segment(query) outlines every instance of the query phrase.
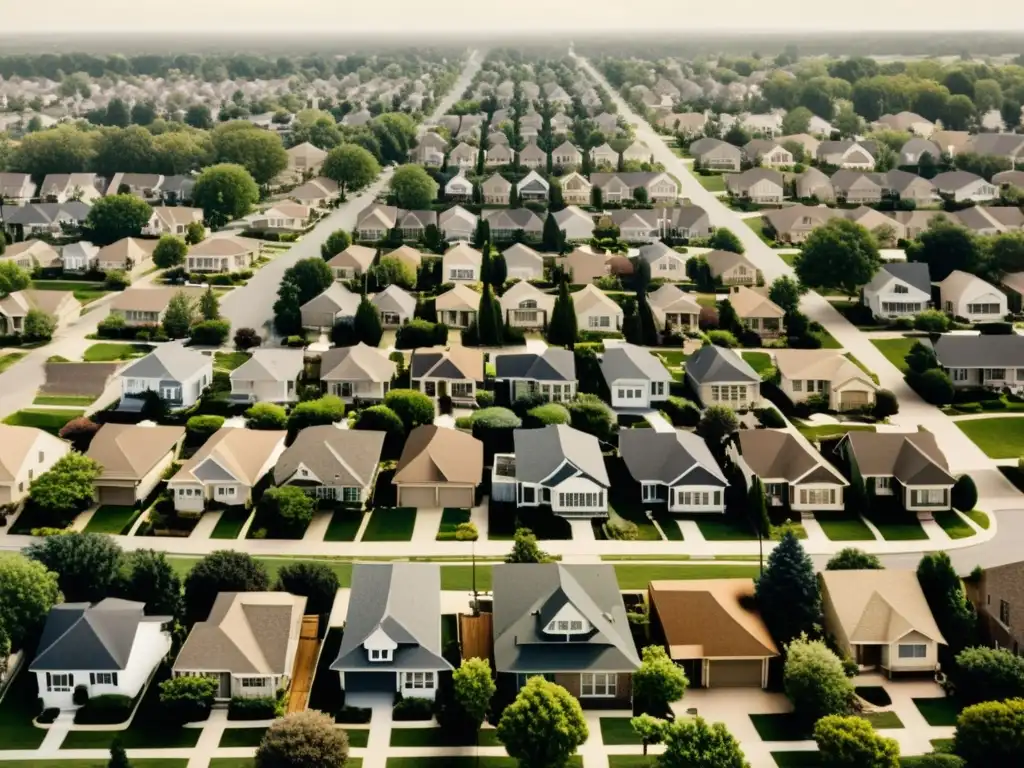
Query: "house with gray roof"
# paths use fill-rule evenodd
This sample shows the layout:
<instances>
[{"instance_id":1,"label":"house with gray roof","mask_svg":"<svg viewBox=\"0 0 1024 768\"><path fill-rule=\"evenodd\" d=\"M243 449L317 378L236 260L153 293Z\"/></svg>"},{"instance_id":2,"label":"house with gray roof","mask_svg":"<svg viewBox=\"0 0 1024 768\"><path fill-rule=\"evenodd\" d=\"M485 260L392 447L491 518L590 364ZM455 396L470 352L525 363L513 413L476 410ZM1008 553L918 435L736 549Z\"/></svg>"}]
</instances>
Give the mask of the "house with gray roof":
<instances>
[{"instance_id":1,"label":"house with gray roof","mask_svg":"<svg viewBox=\"0 0 1024 768\"><path fill-rule=\"evenodd\" d=\"M217 595L207 618L194 624L173 665L173 676L208 676L217 680L218 687L215 698L222 701L236 697L255 698L275 697L279 691L289 686L299 644L307 598L280 591L268 592L222 592Z\"/></svg>"},{"instance_id":2,"label":"house with gray roof","mask_svg":"<svg viewBox=\"0 0 1024 768\"><path fill-rule=\"evenodd\" d=\"M693 205L684 205L680 206L674 206L664 211L671 217L670 227L672 234L677 237L689 239L707 237L711 235L714 229L706 210L699 206Z\"/></svg>"},{"instance_id":3,"label":"house with gray roof","mask_svg":"<svg viewBox=\"0 0 1024 768\"><path fill-rule=\"evenodd\" d=\"M145 616L145 603L107 597L94 605L87 603L63 603L52 608L45 623L36 654L28 669L36 678L37 688L44 708L73 709L74 690L81 685L91 697L108 694L122 695L131 698L138 696L171 647L170 625L174 616Z\"/></svg>"},{"instance_id":4,"label":"house with gray roof","mask_svg":"<svg viewBox=\"0 0 1024 768\"><path fill-rule=\"evenodd\" d=\"M982 155L1002 157L1014 163L1024 159L1024 135L1013 133L980 133L972 136L968 139L966 150Z\"/></svg>"},{"instance_id":5,"label":"house with gray roof","mask_svg":"<svg viewBox=\"0 0 1024 768\"><path fill-rule=\"evenodd\" d=\"M319 425L305 428L299 432L293 443L282 453L274 468L273 479L276 486L296 486L315 498L360 504L368 498L373 488L386 433L375 431L341 429L334 425Z\"/></svg>"},{"instance_id":6,"label":"house with gray roof","mask_svg":"<svg viewBox=\"0 0 1024 768\"><path fill-rule=\"evenodd\" d=\"M541 675L553 680L584 703L630 709L632 697L632 674L640 665L613 566L608 564L502 564L493 568L493 653L499 688L512 693L524 686L530 677Z\"/></svg>"},{"instance_id":7,"label":"house with gray roof","mask_svg":"<svg viewBox=\"0 0 1024 768\"><path fill-rule=\"evenodd\" d=\"M949 510L951 506L951 492L956 480L950 472L946 458L939 447L934 434L926 431L910 433L883 433L850 431L836 446L835 451L845 459L851 471L856 467L865 483L868 493L877 496L896 496L904 509L911 512L932 512Z\"/></svg>"},{"instance_id":8,"label":"house with gray roof","mask_svg":"<svg viewBox=\"0 0 1024 768\"><path fill-rule=\"evenodd\" d=\"M1012 206L996 206L971 206L958 211L953 214L959 223L976 233L982 235L993 235L1016 231L1024 229L1024 212L1019 208Z\"/></svg>"},{"instance_id":9,"label":"house with gray roof","mask_svg":"<svg viewBox=\"0 0 1024 768\"><path fill-rule=\"evenodd\" d=\"M390 563L358 563L353 567L351 588L342 643L330 669L339 673L340 685L347 695L373 693L399 693L407 697L434 699L441 675L452 671L452 665L442 656L441 637L441 590L440 567L437 563L394 562Z\"/></svg>"},{"instance_id":10,"label":"house with gray roof","mask_svg":"<svg viewBox=\"0 0 1024 768\"><path fill-rule=\"evenodd\" d=\"M933 346L940 366L946 371L956 388L974 388L981 387L998 390L1008 388L1017 393L1024 393L1024 337L1016 334L1006 335L981 335L977 336L944 334L935 341Z\"/></svg>"},{"instance_id":11,"label":"house with gray roof","mask_svg":"<svg viewBox=\"0 0 1024 768\"><path fill-rule=\"evenodd\" d=\"M321 331L332 329L337 322L344 322L351 323L354 318L361 299L360 295L352 292L339 282L334 282L322 293L300 306L301 323L303 328Z\"/></svg>"},{"instance_id":12,"label":"house with gray roof","mask_svg":"<svg viewBox=\"0 0 1024 768\"><path fill-rule=\"evenodd\" d=\"M921 262L894 262L881 265L871 281L862 289L862 303L871 309L873 316L890 319L903 316L912 316L929 307L931 300L931 283L928 264Z\"/></svg>"},{"instance_id":13,"label":"house with gray roof","mask_svg":"<svg viewBox=\"0 0 1024 768\"><path fill-rule=\"evenodd\" d=\"M984 202L996 199L999 195L998 185L992 183L973 173L966 171L957 170L940 173L931 180L939 195L946 199L950 199L956 202Z\"/></svg>"},{"instance_id":14,"label":"house with gray roof","mask_svg":"<svg viewBox=\"0 0 1024 768\"><path fill-rule=\"evenodd\" d=\"M725 513L725 491L728 481L704 440L694 433L678 430L664 433L631 429L621 431L619 438L619 452L630 474L639 485L639 501L644 504L664 504L669 512L694 512Z\"/></svg>"},{"instance_id":15,"label":"house with gray roof","mask_svg":"<svg viewBox=\"0 0 1024 768\"><path fill-rule=\"evenodd\" d=\"M648 295L648 301L655 319L659 327L666 330L672 329L685 331L698 327L701 308L692 294L683 291L675 285L667 283Z\"/></svg>"},{"instance_id":16,"label":"house with gray roof","mask_svg":"<svg viewBox=\"0 0 1024 768\"><path fill-rule=\"evenodd\" d=\"M194 405L213 378L212 357L177 343L172 343L159 346L146 356L134 362L122 370L119 375L121 383L121 409L138 409L142 407L144 393L153 391L171 408L187 408Z\"/></svg>"},{"instance_id":17,"label":"house with gray roof","mask_svg":"<svg viewBox=\"0 0 1024 768\"><path fill-rule=\"evenodd\" d=\"M297 390L297 382L304 369L304 352L300 349L274 348L257 348L247 361L230 373L232 399L244 401L284 403L294 402L298 399Z\"/></svg>"},{"instance_id":18,"label":"house with gray roof","mask_svg":"<svg viewBox=\"0 0 1024 768\"><path fill-rule=\"evenodd\" d=\"M523 201L547 202L549 195L550 186L546 179L535 170L531 170L525 177L518 182L516 187L518 199Z\"/></svg>"},{"instance_id":19,"label":"house with gray roof","mask_svg":"<svg viewBox=\"0 0 1024 768\"><path fill-rule=\"evenodd\" d=\"M933 141L920 137L911 137L901 148L898 153L899 159L898 166L919 166L924 155L930 155L933 162L937 164L942 156L942 150Z\"/></svg>"},{"instance_id":20,"label":"house with gray roof","mask_svg":"<svg viewBox=\"0 0 1024 768\"><path fill-rule=\"evenodd\" d=\"M689 153L693 156L695 169L701 169L739 172L743 159L743 151L735 146L716 138L703 138L691 143L689 147Z\"/></svg>"},{"instance_id":21,"label":"house with gray roof","mask_svg":"<svg viewBox=\"0 0 1024 768\"><path fill-rule=\"evenodd\" d=\"M568 402L575 397L577 385L574 354L568 350L556 347L548 347L541 353L534 352L518 353L500 353L495 356L495 378L498 383L507 382L509 402L513 402L521 397L540 394L549 402Z\"/></svg>"},{"instance_id":22,"label":"house with gray roof","mask_svg":"<svg viewBox=\"0 0 1024 768\"><path fill-rule=\"evenodd\" d=\"M371 301L379 313L384 328L397 328L413 318L416 306L416 298L395 284L391 284L382 291L374 295Z\"/></svg>"},{"instance_id":23,"label":"house with gray roof","mask_svg":"<svg viewBox=\"0 0 1024 768\"><path fill-rule=\"evenodd\" d=\"M754 407L760 400L760 376L742 357L733 350L711 345L705 345L686 360L686 380L703 405L726 405L736 410Z\"/></svg>"},{"instance_id":24,"label":"house with gray roof","mask_svg":"<svg viewBox=\"0 0 1024 768\"><path fill-rule=\"evenodd\" d=\"M484 220L488 221L491 233L495 241L511 241L520 236L527 241L532 242L540 241L543 229L543 223L536 213L526 208L506 208L504 209L486 209L482 211L481 215Z\"/></svg>"},{"instance_id":25,"label":"house with gray roof","mask_svg":"<svg viewBox=\"0 0 1024 768\"><path fill-rule=\"evenodd\" d=\"M360 343L352 346L331 348L323 352L320 357L320 378L326 393L339 397L347 403L369 400L378 401L383 399L389 390L396 371L396 363L388 358L386 351Z\"/></svg>"},{"instance_id":26,"label":"house with gray roof","mask_svg":"<svg viewBox=\"0 0 1024 768\"><path fill-rule=\"evenodd\" d=\"M77 229L84 223L91 208L91 204L77 200L71 200L63 202L28 203L22 206L4 209L4 224L9 227L16 225L21 227L26 237L41 233L60 234L66 229Z\"/></svg>"},{"instance_id":27,"label":"house with gray roof","mask_svg":"<svg viewBox=\"0 0 1024 768\"><path fill-rule=\"evenodd\" d=\"M832 175L830 182L836 196L841 202L861 204L872 204L879 203L883 196L883 188L878 175L855 169L839 169Z\"/></svg>"},{"instance_id":28,"label":"house with gray roof","mask_svg":"<svg viewBox=\"0 0 1024 768\"><path fill-rule=\"evenodd\" d=\"M636 409L648 409L669 398L669 385L672 380L671 375L661 362L645 348L630 344L623 343L606 349L600 364L602 374L611 394L611 404L613 408Z\"/></svg>"},{"instance_id":29,"label":"house with gray roof","mask_svg":"<svg viewBox=\"0 0 1024 768\"><path fill-rule=\"evenodd\" d=\"M785 189L784 178L779 171L769 168L755 167L733 176L729 176L726 180L726 186L729 194L759 204L777 203L781 202L785 195Z\"/></svg>"}]
</instances>

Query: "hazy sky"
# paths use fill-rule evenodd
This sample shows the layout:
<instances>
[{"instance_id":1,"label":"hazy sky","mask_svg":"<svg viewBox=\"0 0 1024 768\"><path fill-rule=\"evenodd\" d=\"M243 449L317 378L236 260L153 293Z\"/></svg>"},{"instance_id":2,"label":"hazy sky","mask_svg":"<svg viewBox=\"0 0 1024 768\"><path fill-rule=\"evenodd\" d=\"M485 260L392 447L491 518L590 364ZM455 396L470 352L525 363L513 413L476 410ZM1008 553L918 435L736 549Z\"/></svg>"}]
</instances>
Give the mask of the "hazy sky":
<instances>
[{"instance_id":1,"label":"hazy sky","mask_svg":"<svg viewBox=\"0 0 1024 768\"><path fill-rule=\"evenodd\" d=\"M777 31L820 29L853 32L859 30L989 30L1005 32L1024 28L1024 8L1019 0L986 0L977 3L946 0L926 4L920 0L856 0L852 2L823 2L819 0L645 0L512 0L506 3L482 3L477 0L449 0L441 3L424 0L303 0L176 0L156 5L130 0L43 0L37 3L1 0L3 32L95 32L99 31L210 32L375 31L403 34L426 32L572 31L656 30Z\"/></svg>"}]
</instances>

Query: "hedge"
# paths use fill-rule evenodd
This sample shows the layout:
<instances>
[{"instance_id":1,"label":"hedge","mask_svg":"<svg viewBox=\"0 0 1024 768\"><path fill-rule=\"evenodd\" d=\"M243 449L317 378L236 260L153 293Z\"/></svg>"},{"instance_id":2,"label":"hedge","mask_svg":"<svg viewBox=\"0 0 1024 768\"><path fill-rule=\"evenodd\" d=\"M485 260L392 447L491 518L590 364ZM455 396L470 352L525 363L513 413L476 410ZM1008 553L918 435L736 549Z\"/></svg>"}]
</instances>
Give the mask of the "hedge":
<instances>
[{"instance_id":1,"label":"hedge","mask_svg":"<svg viewBox=\"0 0 1024 768\"><path fill-rule=\"evenodd\" d=\"M103 694L89 699L76 713L74 720L76 724L96 725L107 724L119 724L129 720L135 700L127 696L118 694Z\"/></svg>"},{"instance_id":2,"label":"hedge","mask_svg":"<svg viewBox=\"0 0 1024 768\"><path fill-rule=\"evenodd\" d=\"M271 697L259 697L255 698L239 697L234 697L229 701L228 714L228 720L260 720L273 719L280 715L278 699Z\"/></svg>"},{"instance_id":3,"label":"hedge","mask_svg":"<svg viewBox=\"0 0 1024 768\"><path fill-rule=\"evenodd\" d=\"M434 704L433 700L418 697L401 698L394 706L393 713L393 720L398 721L418 721L431 720L433 717Z\"/></svg>"}]
</instances>

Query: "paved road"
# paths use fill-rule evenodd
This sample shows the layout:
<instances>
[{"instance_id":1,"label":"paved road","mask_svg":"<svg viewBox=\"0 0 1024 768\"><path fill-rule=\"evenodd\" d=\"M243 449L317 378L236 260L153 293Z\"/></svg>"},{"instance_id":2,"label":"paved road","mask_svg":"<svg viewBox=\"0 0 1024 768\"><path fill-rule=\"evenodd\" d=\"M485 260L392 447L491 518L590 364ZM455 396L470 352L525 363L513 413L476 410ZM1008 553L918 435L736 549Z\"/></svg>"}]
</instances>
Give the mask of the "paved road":
<instances>
[{"instance_id":1,"label":"paved road","mask_svg":"<svg viewBox=\"0 0 1024 768\"><path fill-rule=\"evenodd\" d=\"M445 96L438 102L430 116L421 124L421 130L433 124L452 107L455 103L461 99L464 92L471 82L473 78L480 69L487 51L473 50L468 57L462 71L455 84Z\"/></svg>"}]
</instances>

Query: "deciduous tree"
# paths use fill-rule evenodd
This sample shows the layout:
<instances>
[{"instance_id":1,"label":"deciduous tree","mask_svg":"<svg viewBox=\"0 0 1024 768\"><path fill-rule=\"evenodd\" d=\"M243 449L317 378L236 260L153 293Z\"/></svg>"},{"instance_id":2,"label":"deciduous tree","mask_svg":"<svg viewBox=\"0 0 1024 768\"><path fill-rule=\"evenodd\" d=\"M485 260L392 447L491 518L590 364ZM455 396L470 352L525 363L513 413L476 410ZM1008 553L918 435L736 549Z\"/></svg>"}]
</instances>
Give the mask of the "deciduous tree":
<instances>
[{"instance_id":1,"label":"deciduous tree","mask_svg":"<svg viewBox=\"0 0 1024 768\"><path fill-rule=\"evenodd\" d=\"M355 144L342 144L330 150L324 161L322 172L324 176L333 180L337 183L342 194L361 189L370 184L380 173L380 166L372 154L362 147Z\"/></svg>"},{"instance_id":2,"label":"deciduous tree","mask_svg":"<svg viewBox=\"0 0 1024 768\"><path fill-rule=\"evenodd\" d=\"M348 759L349 747L346 732L336 728L333 717L315 710L308 710L289 714L273 723L267 731L256 752L254 762L256 768L337 768L344 765Z\"/></svg>"},{"instance_id":3,"label":"deciduous tree","mask_svg":"<svg viewBox=\"0 0 1024 768\"><path fill-rule=\"evenodd\" d=\"M827 563L826 570L856 570L869 569L878 570L883 568L880 560L876 555L868 553L854 547L845 547L835 554Z\"/></svg>"},{"instance_id":4,"label":"deciduous tree","mask_svg":"<svg viewBox=\"0 0 1024 768\"><path fill-rule=\"evenodd\" d=\"M152 207L142 199L130 194L116 194L100 198L93 203L86 218L85 225L89 232L90 239L97 245L107 245L127 237L138 237L152 216Z\"/></svg>"},{"instance_id":5,"label":"deciduous tree","mask_svg":"<svg viewBox=\"0 0 1024 768\"><path fill-rule=\"evenodd\" d=\"M205 220L214 228L222 227L231 220L240 218L248 214L259 199L259 189L254 179L243 165L222 163L206 168L197 178L193 193L193 203L203 210Z\"/></svg>"},{"instance_id":6,"label":"deciduous tree","mask_svg":"<svg viewBox=\"0 0 1024 768\"><path fill-rule=\"evenodd\" d=\"M854 716L829 715L817 721L814 727L814 736L822 762L830 768L900 768L899 744L893 739L879 735L865 718Z\"/></svg>"},{"instance_id":7,"label":"deciduous tree","mask_svg":"<svg viewBox=\"0 0 1024 768\"><path fill-rule=\"evenodd\" d=\"M189 625L207 618L218 593L225 592L266 591L270 589L270 579L265 565L246 553L230 550L217 550L199 560L186 576L184 585L185 623Z\"/></svg>"},{"instance_id":8,"label":"deciduous tree","mask_svg":"<svg viewBox=\"0 0 1024 768\"><path fill-rule=\"evenodd\" d=\"M59 588L67 602L84 602L95 603L110 595L116 586L122 563L122 551L114 540L103 534L76 532L70 532L65 534L47 537L43 541L30 545L27 551L29 557L41 563L48 569L57 574Z\"/></svg>"},{"instance_id":9,"label":"deciduous tree","mask_svg":"<svg viewBox=\"0 0 1024 768\"><path fill-rule=\"evenodd\" d=\"M871 233L862 225L844 218L836 218L817 228L809 235L795 264L795 271L801 282L809 286L839 291L852 296L871 279L881 264L878 248Z\"/></svg>"},{"instance_id":10,"label":"deciduous tree","mask_svg":"<svg viewBox=\"0 0 1024 768\"><path fill-rule=\"evenodd\" d=\"M153 251L153 261L156 266L163 269L173 268L184 264L188 251L188 245L183 239L175 235L166 234L161 236Z\"/></svg>"},{"instance_id":11,"label":"deciduous tree","mask_svg":"<svg viewBox=\"0 0 1024 768\"><path fill-rule=\"evenodd\" d=\"M422 166L411 164L401 166L393 172L389 185L390 190L398 206L405 209L416 210L429 209L431 204L437 196L438 185Z\"/></svg>"},{"instance_id":12,"label":"deciduous tree","mask_svg":"<svg viewBox=\"0 0 1024 768\"><path fill-rule=\"evenodd\" d=\"M784 669L784 686L786 694L793 705L796 716L808 726L829 715L844 715L850 712L854 696L854 686L845 673L842 661L822 640L808 640L806 635L801 635L788 644Z\"/></svg>"},{"instance_id":13,"label":"deciduous tree","mask_svg":"<svg viewBox=\"0 0 1024 768\"><path fill-rule=\"evenodd\" d=\"M560 768L589 736L587 724L578 701L563 688L540 677L532 677L520 691L514 702L505 709L498 726L497 735L510 755L524 768Z\"/></svg>"},{"instance_id":14,"label":"deciduous tree","mask_svg":"<svg viewBox=\"0 0 1024 768\"><path fill-rule=\"evenodd\" d=\"M661 645L653 645L644 648L642 652L642 663L633 675L633 693L637 708L650 714L661 715L668 711L670 704L682 698L689 683L683 669L675 664Z\"/></svg>"},{"instance_id":15,"label":"deciduous tree","mask_svg":"<svg viewBox=\"0 0 1024 768\"><path fill-rule=\"evenodd\" d=\"M331 567L323 563L297 562L284 565L279 569L275 589L308 598L305 613L322 615L330 613L333 607L336 595L341 586L337 575Z\"/></svg>"},{"instance_id":16,"label":"deciduous tree","mask_svg":"<svg viewBox=\"0 0 1024 768\"><path fill-rule=\"evenodd\" d=\"M749 764L746 760L739 743L722 722L710 724L700 716L692 718L686 718L675 721L666 728L664 736L665 750L659 758L658 765L662 768L749 768Z\"/></svg>"},{"instance_id":17,"label":"deciduous tree","mask_svg":"<svg viewBox=\"0 0 1024 768\"><path fill-rule=\"evenodd\" d=\"M41 630L51 608L61 600L57 574L47 569L44 564L18 554L0 559L0 629L5 631L12 647L18 651Z\"/></svg>"}]
</instances>

